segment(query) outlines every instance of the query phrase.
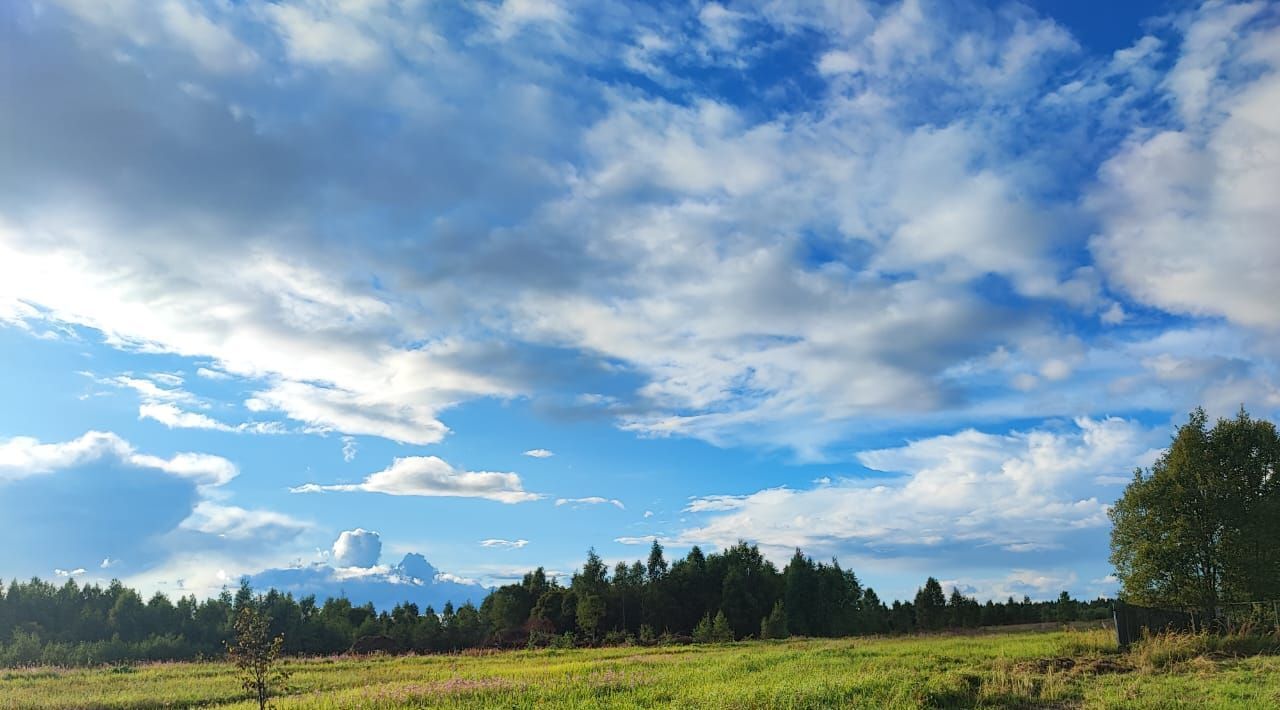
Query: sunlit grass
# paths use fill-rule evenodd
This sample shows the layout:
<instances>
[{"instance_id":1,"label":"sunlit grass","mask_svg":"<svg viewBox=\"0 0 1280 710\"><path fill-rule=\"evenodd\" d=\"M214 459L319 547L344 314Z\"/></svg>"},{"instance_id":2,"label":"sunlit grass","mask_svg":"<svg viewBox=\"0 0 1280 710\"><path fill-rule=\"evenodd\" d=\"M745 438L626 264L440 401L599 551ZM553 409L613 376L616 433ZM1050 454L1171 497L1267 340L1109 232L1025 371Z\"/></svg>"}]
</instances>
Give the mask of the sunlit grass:
<instances>
[{"instance_id":1,"label":"sunlit grass","mask_svg":"<svg viewBox=\"0 0 1280 710\"><path fill-rule=\"evenodd\" d=\"M1180 651L1173 663L1146 662L1154 647L1120 655L1105 630L985 635L757 642L709 646L527 651L445 656L356 658L343 657L289 661L292 673L288 694L275 700L278 708L516 707L521 708L634 707L742 708L915 707L1280 707L1280 657L1224 654L1204 645ZM153 708L176 707L251 708L228 665L221 663L142 664L131 671L110 668L13 670L0 674L0 708Z\"/></svg>"}]
</instances>

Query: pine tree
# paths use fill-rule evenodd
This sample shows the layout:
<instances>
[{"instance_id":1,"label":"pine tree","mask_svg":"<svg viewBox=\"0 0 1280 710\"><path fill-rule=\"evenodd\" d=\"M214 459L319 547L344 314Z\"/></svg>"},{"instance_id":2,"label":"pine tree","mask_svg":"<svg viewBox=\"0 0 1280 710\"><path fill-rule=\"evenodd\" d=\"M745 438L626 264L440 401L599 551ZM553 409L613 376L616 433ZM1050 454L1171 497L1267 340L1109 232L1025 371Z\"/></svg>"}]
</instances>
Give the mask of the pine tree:
<instances>
[{"instance_id":1,"label":"pine tree","mask_svg":"<svg viewBox=\"0 0 1280 710\"><path fill-rule=\"evenodd\" d=\"M711 641L717 643L734 642L734 634L723 611L719 611L713 621L711 631Z\"/></svg>"},{"instance_id":2,"label":"pine tree","mask_svg":"<svg viewBox=\"0 0 1280 710\"><path fill-rule=\"evenodd\" d=\"M711 643L713 639L713 627L711 618L709 612L701 619L693 630L692 636L694 643Z\"/></svg>"},{"instance_id":3,"label":"pine tree","mask_svg":"<svg viewBox=\"0 0 1280 710\"><path fill-rule=\"evenodd\" d=\"M780 600L775 603L771 613L761 621L761 639L780 639L789 637L788 622L783 602Z\"/></svg>"}]
</instances>

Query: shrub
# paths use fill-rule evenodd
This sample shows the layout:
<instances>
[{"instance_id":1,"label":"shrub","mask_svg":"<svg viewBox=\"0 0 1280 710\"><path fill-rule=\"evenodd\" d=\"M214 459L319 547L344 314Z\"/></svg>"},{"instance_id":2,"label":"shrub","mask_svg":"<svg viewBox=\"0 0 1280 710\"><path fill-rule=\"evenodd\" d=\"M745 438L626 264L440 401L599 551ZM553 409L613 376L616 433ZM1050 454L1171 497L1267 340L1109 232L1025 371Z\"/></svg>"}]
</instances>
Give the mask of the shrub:
<instances>
[{"instance_id":1,"label":"shrub","mask_svg":"<svg viewBox=\"0 0 1280 710\"><path fill-rule=\"evenodd\" d=\"M780 599L775 604L770 614L761 620L761 630L760 637L763 639L781 639L789 637L787 618L783 603Z\"/></svg>"},{"instance_id":2,"label":"shrub","mask_svg":"<svg viewBox=\"0 0 1280 710\"><path fill-rule=\"evenodd\" d=\"M692 636L694 643L712 643L712 622L709 614L706 614L698 623L693 631Z\"/></svg>"}]
</instances>

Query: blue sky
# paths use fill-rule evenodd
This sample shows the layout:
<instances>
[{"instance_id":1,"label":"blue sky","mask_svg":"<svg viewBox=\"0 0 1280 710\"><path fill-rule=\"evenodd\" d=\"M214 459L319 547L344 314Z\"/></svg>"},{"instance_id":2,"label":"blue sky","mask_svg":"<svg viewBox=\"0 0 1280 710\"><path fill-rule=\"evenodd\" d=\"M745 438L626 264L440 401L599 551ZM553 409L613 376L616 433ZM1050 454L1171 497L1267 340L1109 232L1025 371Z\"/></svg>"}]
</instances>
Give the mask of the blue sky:
<instances>
[{"instance_id":1,"label":"blue sky","mask_svg":"<svg viewBox=\"0 0 1280 710\"><path fill-rule=\"evenodd\" d=\"M928 574L982 597L1110 594L1106 511L1134 467L1149 463L1187 412L1280 414L1280 200L1280 16L1274 3L666 2L287 0L272 3L181 0L19 0L0 15L0 516L6 532L0 575L120 579L152 591L208 594L242 576L296 568L378 585L407 553L421 553L447 581L498 584L536 565L569 574L592 544L609 561L642 557L655 537L675 555L749 539L782 564L794 547L839 560L887 597L910 595Z\"/></svg>"}]
</instances>

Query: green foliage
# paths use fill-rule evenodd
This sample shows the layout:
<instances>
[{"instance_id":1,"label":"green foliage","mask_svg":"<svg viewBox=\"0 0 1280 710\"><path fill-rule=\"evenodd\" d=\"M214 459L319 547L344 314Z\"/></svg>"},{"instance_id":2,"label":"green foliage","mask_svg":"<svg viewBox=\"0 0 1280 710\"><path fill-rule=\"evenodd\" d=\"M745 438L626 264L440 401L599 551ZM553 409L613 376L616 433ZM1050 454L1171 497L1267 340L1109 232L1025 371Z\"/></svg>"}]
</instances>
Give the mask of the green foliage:
<instances>
[{"instance_id":1,"label":"green foliage","mask_svg":"<svg viewBox=\"0 0 1280 710\"><path fill-rule=\"evenodd\" d=\"M576 615L577 626L580 632L590 640L595 640L599 631L600 623L604 616L606 610L604 601L600 596L593 594L583 594L578 597Z\"/></svg>"},{"instance_id":2,"label":"green foliage","mask_svg":"<svg viewBox=\"0 0 1280 710\"><path fill-rule=\"evenodd\" d=\"M251 694L261 710L266 710L273 689L284 685L290 674L278 663L284 641L282 634L272 638L269 631L269 619L262 615L251 601L241 604L234 623L235 641L227 645L227 654L230 661L237 670L243 689Z\"/></svg>"},{"instance_id":3,"label":"green foliage","mask_svg":"<svg viewBox=\"0 0 1280 710\"><path fill-rule=\"evenodd\" d=\"M368 604L358 606L343 598L297 598L271 589L259 594L246 585L212 599L151 597L148 601L117 582L103 588L69 581L59 587L39 580L12 583L0 593L0 666L48 665L79 666L220 656L239 610L252 605L268 618L270 637L284 636L282 655L324 655L346 652L358 637L390 637L390 648L421 654L480 647L541 648L567 636L586 645L637 638L644 644L685 642L705 618L704 638L711 640L716 615L722 613L733 639L765 634L764 625L780 602L789 628L795 599L809 634L824 636L912 632L917 629L914 605L895 601L890 609L849 570L841 569L837 562L817 563L800 552L781 573L753 546L741 543L708 556L695 547L683 558L667 564L660 545L651 546L648 563L618 564L611 578L602 560L593 553L567 588L538 568L517 583L498 588L477 608L469 604L421 609L409 602L381 611ZM956 595L940 612L958 626L1009 624L1060 620L1062 604L1025 600L983 605ZM1106 599L1073 603L1079 618L1101 618L1110 614ZM128 635L118 633L123 623L132 628Z\"/></svg>"},{"instance_id":4,"label":"green foliage","mask_svg":"<svg viewBox=\"0 0 1280 710\"><path fill-rule=\"evenodd\" d=\"M735 640L734 634L723 611L719 611L714 618L710 632L710 642L719 643L731 642Z\"/></svg>"},{"instance_id":5,"label":"green foliage","mask_svg":"<svg viewBox=\"0 0 1280 710\"><path fill-rule=\"evenodd\" d=\"M1125 598L1141 605L1186 607L1212 610L1222 603L1280 598L1280 481L1280 438L1273 423L1253 419L1242 409L1235 419L1221 420L1210 430L1204 410L1197 409L1176 433L1169 447L1147 472L1140 469L1110 512L1112 521L1111 556Z\"/></svg>"},{"instance_id":6,"label":"green foliage","mask_svg":"<svg viewBox=\"0 0 1280 710\"><path fill-rule=\"evenodd\" d=\"M946 600L940 583L934 577L929 577L923 587L918 590L914 600L914 608L917 627L926 630L939 630L947 625Z\"/></svg>"},{"instance_id":7,"label":"green foliage","mask_svg":"<svg viewBox=\"0 0 1280 710\"><path fill-rule=\"evenodd\" d=\"M695 627L692 634L692 638L695 643L711 643L713 640L713 630L711 617L708 612L698 623Z\"/></svg>"},{"instance_id":8,"label":"green foliage","mask_svg":"<svg viewBox=\"0 0 1280 710\"><path fill-rule=\"evenodd\" d=\"M639 631L638 640L641 645L652 645L657 642L657 637L652 627L647 624L642 624Z\"/></svg>"},{"instance_id":9,"label":"green foliage","mask_svg":"<svg viewBox=\"0 0 1280 710\"><path fill-rule=\"evenodd\" d=\"M760 634L761 639L783 639L789 636L788 620L782 599L775 603L769 615L762 620Z\"/></svg>"}]
</instances>

